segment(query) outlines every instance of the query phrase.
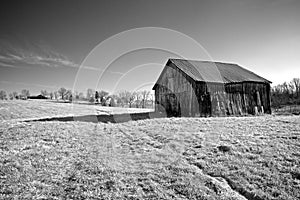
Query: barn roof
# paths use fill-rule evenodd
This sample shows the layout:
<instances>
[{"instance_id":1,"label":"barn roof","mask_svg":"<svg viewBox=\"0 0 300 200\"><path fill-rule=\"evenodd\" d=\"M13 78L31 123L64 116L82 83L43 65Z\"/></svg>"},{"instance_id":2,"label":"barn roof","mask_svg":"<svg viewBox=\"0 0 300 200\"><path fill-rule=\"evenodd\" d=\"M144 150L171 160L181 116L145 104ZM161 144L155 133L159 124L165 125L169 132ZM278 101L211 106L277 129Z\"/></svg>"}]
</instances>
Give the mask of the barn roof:
<instances>
[{"instance_id":1,"label":"barn roof","mask_svg":"<svg viewBox=\"0 0 300 200\"><path fill-rule=\"evenodd\" d=\"M181 59L168 59L167 66L171 62L178 68L193 79L193 80L201 82L222 83L227 83L248 82L257 82L270 83L272 82L236 64L226 63L207 61L185 60ZM161 79L159 77L158 81Z\"/></svg>"}]
</instances>

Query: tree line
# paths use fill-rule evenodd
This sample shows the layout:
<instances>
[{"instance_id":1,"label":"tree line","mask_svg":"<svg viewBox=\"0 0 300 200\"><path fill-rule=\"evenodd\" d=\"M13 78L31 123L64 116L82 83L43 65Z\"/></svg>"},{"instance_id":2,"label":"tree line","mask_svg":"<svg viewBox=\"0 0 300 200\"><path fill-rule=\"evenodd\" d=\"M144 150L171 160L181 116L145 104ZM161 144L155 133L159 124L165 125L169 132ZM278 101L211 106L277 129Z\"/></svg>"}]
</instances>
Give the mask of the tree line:
<instances>
[{"instance_id":1,"label":"tree line","mask_svg":"<svg viewBox=\"0 0 300 200\"><path fill-rule=\"evenodd\" d=\"M2 90L0 92L0 100L6 100L10 99L8 100L19 99L27 99L30 94L29 90L25 89L22 89L20 93L13 91L15 92L10 93L7 95L6 91Z\"/></svg>"},{"instance_id":2,"label":"tree line","mask_svg":"<svg viewBox=\"0 0 300 200\"><path fill-rule=\"evenodd\" d=\"M56 91L41 90L39 94L49 99L53 100L74 101L88 101L91 103L101 104L103 106L111 106L130 107L141 108L152 107L154 103L154 96L150 92L146 90L142 91L137 91L133 92L124 90L111 95L107 92L102 90L100 91L96 91L92 89L87 89L86 94L77 91L73 92L69 89L62 87ZM276 85L271 88L271 102L273 107L277 108L283 105L287 105L300 104L300 78L293 78L291 81ZM0 91L0 100L26 99L31 97L28 89L24 89L19 92L14 91L8 94L3 90Z\"/></svg>"},{"instance_id":3,"label":"tree line","mask_svg":"<svg viewBox=\"0 0 300 200\"><path fill-rule=\"evenodd\" d=\"M271 98L272 106L276 108L278 108L284 105L289 105L300 104L300 78L293 78L291 81L282 83L272 87L271 92Z\"/></svg>"},{"instance_id":4,"label":"tree line","mask_svg":"<svg viewBox=\"0 0 300 200\"><path fill-rule=\"evenodd\" d=\"M22 99L24 100L34 98L42 98L59 101L70 101L68 102L77 101L87 101L91 103L99 104L103 106L113 106L113 107L117 106L121 107L138 108L146 108L153 107L154 101L154 97L149 90L137 91L133 92L124 90L113 94L108 94L110 93L102 90L98 91L91 89L87 89L86 94L82 92L78 92L76 91L72 92L72 90L61 87L57 91L53 91L41 90L40 95L36 96L30 96L30 90L24 89L19 92L12 92L7 95L6 91L2 90L0 92L0 100L7 100Z\"/></svg>"}]
</instances>

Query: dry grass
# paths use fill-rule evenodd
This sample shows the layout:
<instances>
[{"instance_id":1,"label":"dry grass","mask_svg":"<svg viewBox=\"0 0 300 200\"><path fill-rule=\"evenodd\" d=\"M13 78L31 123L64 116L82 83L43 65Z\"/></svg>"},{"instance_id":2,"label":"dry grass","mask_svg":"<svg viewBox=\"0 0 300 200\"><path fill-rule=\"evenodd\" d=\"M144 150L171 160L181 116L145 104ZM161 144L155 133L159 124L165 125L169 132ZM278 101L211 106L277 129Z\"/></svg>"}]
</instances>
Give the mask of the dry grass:
<instances>
[{"instance_id":1,"label":"dry grass","mask_svg":"<svg viewBox=\"0 0 300 200\"><path fill-rule=\"evenodd\" d=\"M12 121L2 121L0 132L0 180L1 184L0 199L18 198L33 199L170 199L300 199L300 172L299 168L300 146L300 118L296 116L266 116L264 117L226 118L183 118L153 119L114 124L75 122L32 122L28 123Z\"/></svg>"}]
</instances>

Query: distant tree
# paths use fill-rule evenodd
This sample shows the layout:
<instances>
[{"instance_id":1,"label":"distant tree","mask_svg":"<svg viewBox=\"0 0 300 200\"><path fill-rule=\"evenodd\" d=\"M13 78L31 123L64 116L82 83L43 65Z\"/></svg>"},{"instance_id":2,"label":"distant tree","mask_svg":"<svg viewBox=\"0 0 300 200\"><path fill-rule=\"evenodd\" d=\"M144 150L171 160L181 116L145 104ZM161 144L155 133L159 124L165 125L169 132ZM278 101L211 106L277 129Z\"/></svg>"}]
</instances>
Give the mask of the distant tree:
<instances>
[{"instance_id":1,"label":"distant tree","mask_svg":"<svg viewBox=\"0 0 300 200\"><path fill-rule=\"evenodd\" d=\"M94 103L95 101L95 100L94 96L92 96L87 100L91 103Z\"/></svg>"},{"instance_id":2,"label":"distant tree","mask_svg":"<svg viewBox=\"0 0 300 200\"><path fill-rule=\"evenodd\" d=\"M54 96L54 94L55 93L51 92L49 94L50 99L52 100Z\"/></svg>"},{"instance_id":3,"label":"distant tree","mask_svg":"<svg viewBox=\"0 0 300 200\"><path fill-rule=\"evenodd\" d=\"M275 107L279 107L279 106L287 103L288 101L288 95L285 93L287 93L285 89L285 86L283 84L279 84L275 86L272 89L272 105Z\"/></svg>"},{"instance_id":4,"label":"distant tree","mask_svg":"<svg viewBox=\"0 0 300 200\"><path fill-rule=\"evenodd\" d=\"M124 104L121 98L118 96L116 99L118 107L119 106L120 108L120 106L123 107L124 105Z\"/></svg>"},{"instance_id":5,"label":"distant tree","mask_svg":"<svg viewBox=\"0 0 300 200\"><path fill-rule=\"evenodd\" d=\"M300 78L293 78L291 82L294 84L296 96L298 99L300 92Z\"/></svg>"},{"instance_id":6,"label":"distant tree","mask_svg":"<svg viewBox=\"0 0 300 200\"><path fill-rule=\"evenodd\" d=\"M289 83L285 82L281 85L283 93L287 95L289 95L290 91L289 90L288 84Z\"/></svg>"},{"instance_id":7,"label":"distant tree","mask_svg":"<svg viewBox=\"0 0 300 200\"><path fill-rule=\"evenodd\" d=\"M137 92L132 92L129 97L129 102L128 100L129 105L129 109L130 107L131 109L132 105L136 99L137 95Z\"/></svg>"},{"instance_id":8,"label":"distant tree","mask_svg":"<svg viewBox=\"0 0 300 200\"><path fill-rule=\"evenodd\" d=\"M42 90L40 91L41 95L42 95L46 97L47 97L49 93L48 94L47 90Z\"/></svg>"},{"instance_id":9,"label":"distant tree","mask_svg":"<svg viewBox=\"0 0 300 200\"><path fill-rule=\"evenodd\" d=\"M155 100L154 94L150 94L151 108L154 108L154 98Z\"/></svg>"},{"instance_id":10,"label":"distant tree","mask_svg":"<svg viewBox=\"0 0 300 200\"><path fill-rule=\"evenodd\" d=\"M16 99L20 98L17 96L19 96L17 92L14 91L12 94L13 94L13 98Z\"/></svg>"},{"instance_id":11,"label":"distant tree","mask_svg":"<svg viewBox=\"0 0 300 200\"><path fill-rule=\"evenodd\" d=\"M14 99L14 97L12 93L9 93L9 99L12 100Z\"/></svg>"},{"instance_id":12,"label":"distant tree","mask_svg":"<svg viewBox=\"0 0 300 200\"><path fill-rule=\"evenodd\" d=\"M83 93L81 92L75 91L73 95L73 99L74 98L77 100L84 100L84 98L85 98Z\"/></svg>"},{"instance_id":13,"label":"distant tree","mask_svg":"<svg viewBox=\"0 0 300 200\"><path fill-rule=\"evenodd\" d=\"M2 90L0 92L0 98L1 100L5 100L7 97L6 91Z\"/></svg>"},{"instance_id":14,"label":"distant tree","mask_svg":"<svg viewBox=\"0 0 300 200\"><path fill-rule=\"evenodd\" d=\"M142 108L145 108L150 94L150 91L144 90L142 92L141 90L142 104Z\"/></svg>"},{"instance_id":15,"label":"distant tree","mask_svg":"<svg viewBox=\"0 0 300 200\"><path fill-rule=\"evenodd\" d=\"M65 100L65 97L67 93L67 89L66 89L63 87L58 90L58 94L60 95L62 100Z\"/></svg>"},{"instance_id":16,"label":"distant tree","mask_svg":"<svg viewBox=\"0 0 300 200\"><path fill-rule=\"evenodd\" d=\"M79 100L79 93L80 92L76 91L75 90L74 95L75 100Z\"/></svg>"},{"instance_id":17,"label":"distant tree","mask_svg":"<svg viewBox=\"0 0 300 200\"><path fill-rule=\"evenodd\" d=\"M79 92L78 97L79 100L84 100L84 94L81 92Z\"/></svg>"},{"instance_id":18,"label":"distant tree","mask_svg":"<svg viewBox=\"0 0 300 200\"><path fill-rule=\"evenodd\" d=\"M292 81L291 80L288 84L288 87L291 94L291 98L293 99L294 97L294 93L295 87Z\"/></svg>"},{"instance_id":19,"label":"distant tree","mask_svg":"<svg viewBox=\"0 0 300 200\"><path fill-rule=\"evenodd\" d=\"M139 108L141 105L141 92L136 92L135 97L136 95L136 99L135 102L136 108Z\"/></svg>"},{"instance_id":20,"label":"distant tree","mask_svg":"<svg viewBox=\"0 0 300 200\"><path fill-rule=\"evenodd\" d=\"M119 101L122 107L124 107L126 104L126 107L129 103L131 95L131 92L124 90L126 91L120 91L118 94Z\"/></svg>"},{"instance_id":21,"label":"distant tree","mask_svg":"<svg viewBox=\"0 0 300 200\"><path fill-rule=\"evenodd\" d=\"M21 96L26 99L29 98L27 97L31 95L30 94L29 90L25 89L24 88L21 92Z\"/></svg>"},{"instance_id":22,"label":"distant tree","mask_svg":"<svg viewBox=\"0 0 300 200\"><path fill-rule=\"evenodd\" d=\"M120 105L121 101L119 98L120 97L116 94L114 94L110 96L113 100L113 104L112 105L113 107L118 106Z\"/></svg>"},{"instance_id":23,"label":"distant tree","mask_svg":"<svg viewBox=\"0 0 300 200\"><path fill-rule=\"evenodd\" d=\"M296 104L300 103L300 79L298 78L294 78L289 82L285 82L272 87L271 90L271 102L273 107L275 108L279 108L282 106L290 104Z\"/></svg>"},{"instance_id":24,"label":"distant tree","mask_svg":"<svg viewBox=\"0 0 300 200\"><path fill-rule=\"evenodd\" d=\"M67 90L66 95L65 94L66 99L69 99L67 100L72 101L73 99L72 100L73 96L72 91L71 90Z\"/></svg>"},{"instance_id":25,"label":"distant tree","mask_svg":"<svg viewBox=\"0 0 300 200\"><path fill-rule=\"evenodd\" d=\"M86 99L90 102L94 102L95 101L94 96L95 93L94 90L89 88L90 89L87 89Z\"/></svg>"},{"instance_id":26,"label":"distant tree","mask_svg":"<svg viewBox=\"0 0 300 200\"><path fill-rule=\"evenodd\" d=\"M96 103L99 103L99 94L97 90L95 93L95 97Z\"/></svg>"},{"instance_id":27,"label":"distant tree","mask_svg":"<svg viewBox=\"0 0 300 200\"><path fill-rule=\"evenodd\" d=\"M106 103L106 98L107 98L109 93L105 91L101 90L98 95L99 95L100 101L102 105L105 105Z\"/></svg>"},{"instance_id":28,"label":"distant tree","mask_svg":"<svg viewBox=\"0 0 300 200\"><path fill-rule=\"evenodd\" d=\"M110 100L110 102L109 106L113 107L118 106L116 104L117 100L114 95L110 95L112 96L109 96Z\"/></svg>"},{"instance_id":29,"label":"distant tree","mask_svg":"<svg viewBox=\"0 0 300 200\"><path fill-rule=\"evenodd\" d=\"M53 93L54 95L54 99L57 100L58 100L58 94L59 96L58 91L54 91Z\"/></svg>"}]
</instances>

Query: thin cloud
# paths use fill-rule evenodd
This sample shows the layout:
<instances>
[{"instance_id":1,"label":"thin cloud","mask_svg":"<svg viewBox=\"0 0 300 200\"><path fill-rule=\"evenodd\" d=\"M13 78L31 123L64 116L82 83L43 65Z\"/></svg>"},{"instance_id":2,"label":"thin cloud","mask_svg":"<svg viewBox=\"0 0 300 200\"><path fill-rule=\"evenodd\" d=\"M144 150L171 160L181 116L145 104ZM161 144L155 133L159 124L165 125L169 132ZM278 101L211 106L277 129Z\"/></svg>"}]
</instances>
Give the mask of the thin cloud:
<instances>
[{"instance_id":1,"label":"thin cloud","mask_svg":"<svg viewBox=\"0 0 300 200\"><path fill-rule=\"evenodd\" d=\"M0 42L2 46L0 53L0 62L5 64L5 66L14 66L19 65L17 66L32 65L46 67L73 67L78 68L79 66L65 56L51 49L51 48L44 44L43 45L33 44L26 42L26 45L22 47L18 46L18 44L13 44L7 41L3 42L3 40Z\"/></svg>"},{"instance_id":2,"label":"thin cloud","mask_svg":"<svg viewBox=\"0 0 300 200\"><path fill-rule=\"evenodd\" d=\"M15 62L16 59L11 57L11 55L6 55L8 56L2 55L0 55L0 61L5 62Z\"/></svg>"},{"instance_id":3,"label":"thin cloud","mask_svg":"<svg viewBox=\"0 0 300 200\"><path fill-rule=\"evenodd\" d=\"M65 56L52 49L48 45L44 44L35 44L27 42L23 42L24 45L11 43L7 41L0 40L0 43L3 47L0 52L0 64L4 67L23 68L26 66L31 66L50 67L57 68L64 67L79 68L87 70L102 71L107 73L123 75L125 73L114 71L108 70L98 67L92 66L80 65L72 61Z\"/></svg>"},{"instance_id":4,"label":"thin cloud","mask_svg":"<svg viewBox=\"0 0 300 200\"><path fill-rule=\"evenodd\" d=\"M20 67L14 66L15 65L5 63L0 61L0 67L4 67L13 68L18 68Z\"/></svg>"},{"instance_id":5,"label":"thin cloud","mask_svg":"<svg viewBox=\"0 0 300 200\"><path fill-rule=\"evenodd\" d=\"M0 81L1 84L17 85L28 86L32 86L44 88L55 89L59 88L59 87L55 85L51 85L35 84L31 83L19 82L3 81Z\"/></svg>"},{"instance_id":6,"label":"thin cloud","mask_svg":"<svg viewBox=\"0 0 300 200\"><path fill-rule=\"evenodd\" d=\"M100 71L109 73L122 75L125 73L115 71L107 70L106 70L102 68L92 66L82 65L81 64L80 68L90 70L96 71Z\"/></svg>"}]
</instances>

